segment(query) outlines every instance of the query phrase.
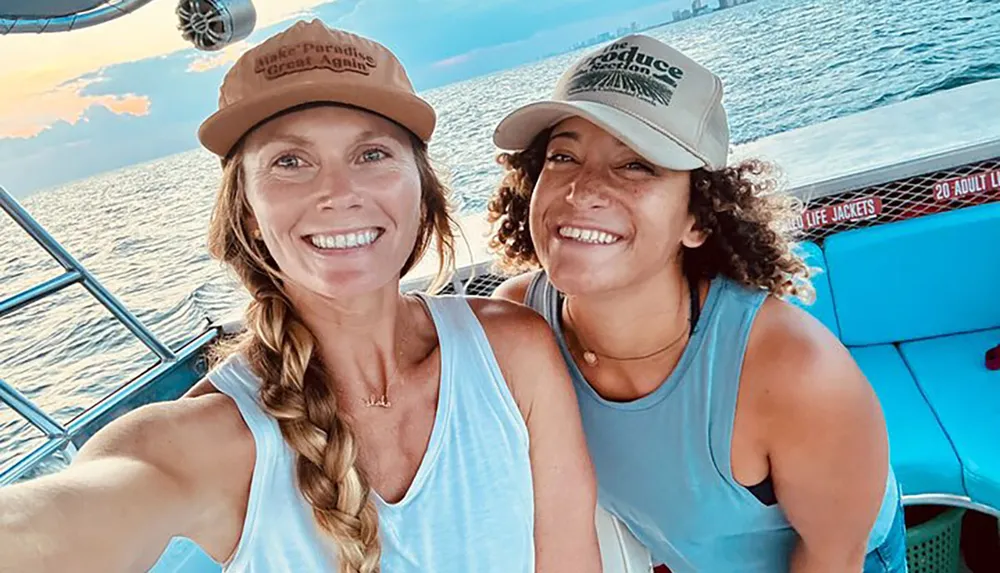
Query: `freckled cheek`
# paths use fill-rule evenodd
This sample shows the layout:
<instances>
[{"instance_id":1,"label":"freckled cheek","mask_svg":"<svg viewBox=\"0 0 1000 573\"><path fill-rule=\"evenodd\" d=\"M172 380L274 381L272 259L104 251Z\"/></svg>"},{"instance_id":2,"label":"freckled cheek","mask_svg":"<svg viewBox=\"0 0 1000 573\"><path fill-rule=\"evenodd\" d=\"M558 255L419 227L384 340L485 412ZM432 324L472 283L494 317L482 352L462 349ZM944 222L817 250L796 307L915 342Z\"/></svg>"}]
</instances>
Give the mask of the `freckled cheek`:
<instances>
[{"instance_id":1,"label":"freckled cheek","mask_svg":"<svg viewBox=\"0 0 1000 573\"><path fill-rule=\"evenodd\" d=\"M289 230L301 216L307 207L302 198L289 194L279 194L271 193L250 198L251 209L260 226L268 229L271 233L279 235Z\"/></svg>"},{"instance_id":2,"label":"freckled cheek","mask_svg":"<svg viewBox=\"0 0 1000 573\"><path fill-rule=\"evenodd\" d=\"M418 219L421 207L421 185L418 172L410 173L404 170L391 170L369 178L363 182L362 192L375 200L389 213L393 214L394 218L403 219ZM398 223L403 224L402 219Z\"/></svg>"},{"instance_id":3,"label":"freckled cheek","mask_svg":"<svg viewBox=\"0 0 1000 573\"><path fill-rule=\"evenodd\" d=\"M550 171L547 175L544 171L532 191L530 199L530 210L544 212L566 195L568 191L569 182L560 181L559 175Z\"/></svg>"},{"instance_id":4,"label":"freckled cheek","mask_svg":"<svg viewBox=\"0 0 1000 573\"><path fill-rule=\"evenodd\" d=\"M545 201L551 201L553 197L565 193L572 180L568 172L562 172L546 168L542 170L533 190L533 199L537 197Z\"/></svg>"}]
</instances>

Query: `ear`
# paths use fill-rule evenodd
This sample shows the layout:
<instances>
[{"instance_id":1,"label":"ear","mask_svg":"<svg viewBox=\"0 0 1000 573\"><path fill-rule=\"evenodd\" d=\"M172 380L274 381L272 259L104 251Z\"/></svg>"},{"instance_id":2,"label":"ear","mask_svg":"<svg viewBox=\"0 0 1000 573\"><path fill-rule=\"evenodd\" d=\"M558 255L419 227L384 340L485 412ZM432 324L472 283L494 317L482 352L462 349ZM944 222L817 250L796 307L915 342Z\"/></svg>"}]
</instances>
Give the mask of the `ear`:
<instances>
[{"instance_id":1,"label":"ear","mask_svg":"<svg viewBox=\"0 0 1000 573\"><path fill-rule=\"evenodd\" d=\"M697 226L697 222L693 214L689 214L686 223L685 231L682 235L681 240L682 245L689 249L694 249L703 245L708 237L709 233Z\"/></svg>"},{"instance_id":2,"label":"ear","mask_svg":"<svg viewBox=\"0 0 1000 573\"><path fill-rule=\"evenodd\" d=\"M260 226L255 216L252 213L246 217L245 227L250 237L253 240L260 240L262 236Z\"/></svg>"}]
</instances>

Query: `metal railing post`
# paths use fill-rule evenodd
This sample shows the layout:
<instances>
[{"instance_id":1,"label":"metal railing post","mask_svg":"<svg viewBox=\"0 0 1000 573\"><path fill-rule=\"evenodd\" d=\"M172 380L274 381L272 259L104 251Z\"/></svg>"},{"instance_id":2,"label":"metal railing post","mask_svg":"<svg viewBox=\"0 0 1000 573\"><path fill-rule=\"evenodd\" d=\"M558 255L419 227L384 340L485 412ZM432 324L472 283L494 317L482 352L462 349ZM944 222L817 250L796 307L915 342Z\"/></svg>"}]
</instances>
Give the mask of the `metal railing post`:
<instances>
[{"instance_id":1,"label":"metal railing post","mask_svg":"<svg viewBox=\"0 0 1000 573\"><path fill-rule=\"evenodd\" d=\"M67 429L16 389L5 381L0 378L0 402L8 405L31 424L51 438L63 437L67 436Z\"/></svg>"},{"instance_id":2,"label":"metal railing post","mask_svg":"<svg viewBox=\"0 0 1000 573\"><path fill-rule=\"evenodd\" d=\"M81 278L81 284L110 312L163 361L175 361L175 355L168 347L158 340L152 332L119 301L36 221L31 216L16 199L0 185L0 206L41 246L69 273L78 273Z\"/></svg>"}]
</instances>

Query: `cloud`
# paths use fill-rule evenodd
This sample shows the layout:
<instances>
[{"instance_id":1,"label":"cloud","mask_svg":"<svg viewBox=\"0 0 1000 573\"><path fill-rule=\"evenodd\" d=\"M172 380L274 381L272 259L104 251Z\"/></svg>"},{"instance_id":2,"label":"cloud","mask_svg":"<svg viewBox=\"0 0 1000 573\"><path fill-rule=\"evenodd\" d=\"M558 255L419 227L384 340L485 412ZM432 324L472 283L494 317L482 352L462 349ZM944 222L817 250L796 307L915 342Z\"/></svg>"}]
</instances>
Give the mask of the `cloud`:
<instances>
[{"instance_id":1,"label":"cloud","mask_svg":"<svg viewBox=\"0 0 1000 573\"><path fill-rule=\"evenodd\" d=\"M33 97L17 101L17 113L0 117L0 137L17 138L29 138L34 137L58 121L74 125L83 119L88 109L97 106L102 107L113 113L121 115L143 116L149 112L150 102L149 97L132 94L114 95L84 95L84 91L91 85L100 82L99 78L75 80ZM10 93L0 94L0 106L10 97Z\"/></svg>"},{"instance_id":2,"label":"cloud","mask_svg":"<svg viewBox=\"0 0 1000 573\"><path fill-rule=\"evenodd\" d=\"M192 59L186 71L196 73L205 72L214 69L223 67L233 63L238 60L243 53L257 44L244 40L228 46L221 50L210 54L202 54Z\"/></svg>"},{"instance_id":3,"label":"cloud","mask_svg":"<svg viewBox=\"0 0 1000 573\"><path fill-rule=\"evenodd\" d=\"M90 105L75 123L56 121L48 128L29 139L0 138L0 182L16 195L105 171L154 159L198 146L196 134L199 122L214 109L223 69L193 75L185 70L191 62L190 54L179 53L110 67L98 74L81 79L81 88L74 98L92 102L119 101L122 94L142 92L151 102L144 115L120 114L104 105Z\"/></svg>"},{"instance_id":4,"label":"cloud","mask_svg":"<svg viewBox=\"0 0 1000 573\"><path fill-rule=\"evenodd\" d=\"M66 33L46 34L16 34L3 37L0 41L0 87L0 137L29 137L37 135L57 121L78 122L89 108L102 107L112 112L131 114L139 109L143 96L132 94L111 95L101 98L86 98L79 94L83 87L75 83L84 76L100 78L103 71L113 66L193 49L181 37L176 27L175 2L165 0L152 3L129 15L98 26ZM331 0L283 0L256 3L258 29L306 14ZM144 106L151 105L147 96Z\"/></svg>"},{"instance_id":5,"label":"cloud","mask_svg":"<svg viewBox=\"0 0 1000 573\"><path fill-rule=\"evenodd\" d=\"M469 52L441 60L435 62L431 64L431 67L436 68L445 68L465 63L471 60L474 56L474 52Z\"/></svg>"}]
</instances>

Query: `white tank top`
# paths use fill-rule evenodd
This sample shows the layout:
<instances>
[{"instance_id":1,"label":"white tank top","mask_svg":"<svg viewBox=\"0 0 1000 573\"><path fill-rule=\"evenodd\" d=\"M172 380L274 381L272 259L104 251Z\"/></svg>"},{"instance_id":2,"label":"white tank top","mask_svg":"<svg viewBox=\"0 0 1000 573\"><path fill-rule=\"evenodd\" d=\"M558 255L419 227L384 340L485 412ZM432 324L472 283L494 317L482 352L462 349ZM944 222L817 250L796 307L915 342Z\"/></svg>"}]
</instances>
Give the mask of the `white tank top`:
<instances>
[{"instance_id":1,"label":"white tank top","mask_svg":"<svg viewBox=\"0 0 1000 573\"><path fill-rule=\"evenodd\" d=\"M427 451L407 493L399 503L387 503L373 492L379 518L383 573L469 573L484 572L529 573L534 572L534 503L527 428L498 366L483 329L467 302L461 297L421 295L434 321L440 343L441 375L438 406ZM264 413L259 403L259 381L240 356L232 356L208 374L215 387L234 400L255 440L256 455L244 528L235 553L222 570L235 573L270 573L282 571L301 573L329 573L337 571L332 541L318 529L310 506L296 485L293 452L284 440L275 420Z\"/></svg>"}]
</instances>

